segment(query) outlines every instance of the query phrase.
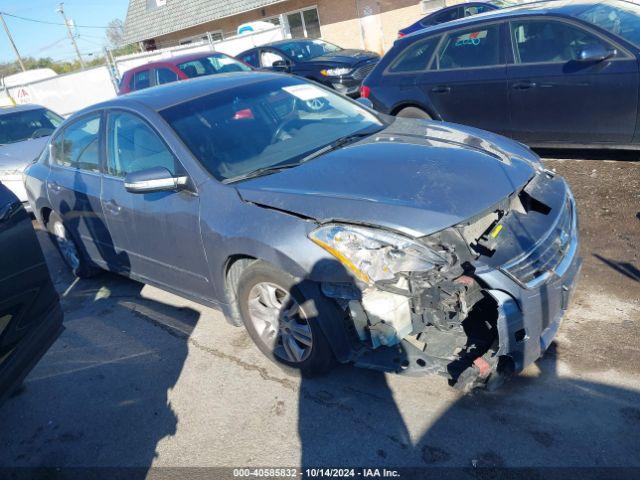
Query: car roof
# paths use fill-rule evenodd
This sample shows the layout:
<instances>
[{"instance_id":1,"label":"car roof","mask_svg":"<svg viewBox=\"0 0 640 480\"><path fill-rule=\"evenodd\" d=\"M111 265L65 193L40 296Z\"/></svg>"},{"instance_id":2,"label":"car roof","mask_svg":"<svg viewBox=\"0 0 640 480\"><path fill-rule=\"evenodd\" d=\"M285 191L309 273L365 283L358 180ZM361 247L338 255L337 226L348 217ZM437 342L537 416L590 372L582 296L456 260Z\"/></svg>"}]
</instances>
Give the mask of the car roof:
<instances>
[{"instance_id":1,"label":"car roof","mask_svg":"<svg viewBox=\"0 0 640 480\"><path fill-rule=\"evenodd\" d=\"M14 113L24 111L29 111L33 110L44 109L45 107L39 105L33 104L26 104L24 105L19 105L4 107L0 107L0 116Z\"/></svg>"},{"instance_id":2,"label":"car roof","mask_svg":"<svg viewBox=\"0 0 640 480\"><path fill-rule=\"evenodd\" d=\"M465 17L422 29L405 36L396 41L404 43L407 39L419 37L427 33L434 33L442 31L446 31L492 19L499 19L530 15L553 15L574 17L582 11L591 6L601 4L630 3L623 0L594 1L588 0L547 0L545 1L535 1L530 3L526 3Z\"/></svg>"},{"instance_id":3,"label":"car roof","mask_svg":"<svg viewBox=\"0 0 640 480\"><path fill-rule=\"evenodd\" d=\"M153 110L159 111L174 105L186 102L207 95L224 91L251 84L283 77L282 73L260 72L253 71L251 72L240 72L224 73L196 78L181 82L174 82L129 93L89 107L75 114L74 116L98 109L116 107L131 107L137 105L142 105Z\"/></svg>"},{"instance_id":4,"label":"car roof","mask_svg":"<svg viewBox=\"0 0 640 480\"><path fill-rule=\"evenodd\" d=\"M209 56L214 55L227 55L221 52L201 52L197 53L194 53L171 57L161 59L138 66L128 70L125 74L131 72L133 72L150 68L154 68L156 66L165 64L177 65L186 62L195 60Z\"/></svg>"}]
</instances>

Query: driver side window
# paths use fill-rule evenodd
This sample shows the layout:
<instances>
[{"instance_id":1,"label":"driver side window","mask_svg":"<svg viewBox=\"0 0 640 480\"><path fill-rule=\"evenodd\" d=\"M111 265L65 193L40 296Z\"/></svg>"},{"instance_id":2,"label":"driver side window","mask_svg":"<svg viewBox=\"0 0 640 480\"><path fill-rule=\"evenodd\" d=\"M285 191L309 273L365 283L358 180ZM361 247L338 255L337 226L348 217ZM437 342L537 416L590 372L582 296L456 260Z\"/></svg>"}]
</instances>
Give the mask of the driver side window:
<instances>
[{"instance_id":1,"label":"driver side window","mask_svg":"<svg viewBox=\"0 0 640 480\"><path fill-rule=\"evenodd\" d=\"M130 173L157 167L164 167L174 176L178 175L179 169L176 159L156 132L142 119L132 114L124 112L111 112L107 124L107 147L108 151L107 170L109 174L118 177L123 177Z\"/></svg>"},{"instance_id":2,"label":"driver side window","mask_svg":"<svg viewBox=\"0 0 640 480\"><path fill-rule=\"evenodd\" d=\"M261 53L261 63L263 67L268 68L272 67L276 61L283 61L285 60L283 56L273 51L269 50L263 50Z\"/></svg>"},{"instance_id":3,"label":"driver side window","mask_svg":"<svg viewBox=\"0 0 640 480\"><path fill-rule=\"evenodd\" d=\"M511 22L511 29L515 58L517 64L538 63L565 63L577 59L578 52L585 46L599 44L612 48L597 36L577 27L563 22L543 20L533 20L529 21Z\"/></svg>"}]
</instances>

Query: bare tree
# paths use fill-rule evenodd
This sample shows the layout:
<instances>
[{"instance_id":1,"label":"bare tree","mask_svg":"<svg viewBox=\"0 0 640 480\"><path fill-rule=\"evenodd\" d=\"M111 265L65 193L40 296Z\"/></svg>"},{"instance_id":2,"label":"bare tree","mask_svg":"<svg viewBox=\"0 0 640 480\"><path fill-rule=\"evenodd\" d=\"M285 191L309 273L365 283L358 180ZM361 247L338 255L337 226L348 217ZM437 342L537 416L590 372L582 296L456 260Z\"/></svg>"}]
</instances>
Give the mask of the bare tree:
<instances>
[{"instance_id":1,"label":"bare tree","mask_svg":"<svg viewBox=\"0 0 640 480\"><path fill-rule=\"evenodd\" d=\"M106 31L106 36L108 40L111 47L116 48L122 45L123 40L124 36L124 25L121 19L114 19L108 23Z\"/></svg>"}]
</instances>

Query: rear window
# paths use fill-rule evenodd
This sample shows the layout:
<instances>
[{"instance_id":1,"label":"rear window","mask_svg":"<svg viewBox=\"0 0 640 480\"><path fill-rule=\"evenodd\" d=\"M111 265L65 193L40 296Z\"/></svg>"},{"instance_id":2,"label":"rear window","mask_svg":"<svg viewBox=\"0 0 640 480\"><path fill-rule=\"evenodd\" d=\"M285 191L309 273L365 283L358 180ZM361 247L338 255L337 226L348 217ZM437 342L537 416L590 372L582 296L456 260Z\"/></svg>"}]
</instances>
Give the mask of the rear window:
<instances>
[{"instance_id":1,"label":"rear window","mask_svg":"<svg viewBox=\"0 0 640 480\"><path fill-rule=\"evenodd\" d=\"M388 71L394 73L420 71L425 70L428 66L429 62L438 43L440 37L433 37L418 41L409 46L401 53L396 61L390 67Z\"/></svg>"},{"instance_id":2,"label":"rear window","mask_svg":"<svg viewBox=\"0 0 640 480\"><path fill-rule=\"evenodd\" d=\"M179 64L178 68L186 74L189 78L193 78L207 75L243 71L251 71L251 68L243 63L225 55L218 54L197 59Z\"/></svg>"},{"instance_id":3,"label":"rear window","mask_svg":"<svg viewBox=\"0 0 640 480\"><path fill-rule=\"evenodd\" d=\"M486 26L477 26L472 29L460 30L447 34L438 51L436 66L437 70L467 68L473 68L491 66L500 64L500 25L495 24Z\"/></svg>"},{"instance_id":4,"label":"rear window","mask_svg":"<svg viewBox=\"0 0 640 480\"><path fill-rule=\"evenodd\" d=\"M35 138L51 135L56 128L62 123L63 119L51 111L44 109L36 109L0 115L0 144L6 144L15 143Z\"/></svg>"}]
</instances>

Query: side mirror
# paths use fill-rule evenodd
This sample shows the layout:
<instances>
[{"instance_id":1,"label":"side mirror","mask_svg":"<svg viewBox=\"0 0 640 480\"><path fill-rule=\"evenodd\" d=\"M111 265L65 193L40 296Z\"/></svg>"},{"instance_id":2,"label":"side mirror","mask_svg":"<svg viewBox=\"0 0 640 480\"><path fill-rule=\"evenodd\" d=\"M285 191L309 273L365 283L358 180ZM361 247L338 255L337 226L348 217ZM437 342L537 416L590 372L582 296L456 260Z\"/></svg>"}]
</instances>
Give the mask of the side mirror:
<instances>
[{"instance_id":1,"label":"side mirror","mask_svg":"<svg viewBox=\"0 0 640 480\"><path fill-rule=\"evenodd\" d=\"M603 45L599 43L594 44L586 45L579 50L577 56L576 61L580 62L589 63L595 63L603 61L617 54L617 51L614 49L608 49Z\"/></svg>"},{"instance_id":2,"label":"side mirror","mask_svg":"<svg viewBox=\"0 0 640 480\"><path fill-rule=\"evenodd\" d=\"M272 68L276 70L280 70L284 71L288 70L290 66L290 62L286 60L277 60L273 62L272 67Z\"/></svg>"},{"instance_id":3,"label":"side mirror","mask_svg":"<svg viewBox=\"0 0 640 480\"><path fill-rule=\"evenodd\" d=\"M127 174L124 181L124 185L126 190L131 193L147 193L163 191L176 191L185 187L188 183L188 176L182 176L174 177L165 167L155 167Z\"/></svg>"},{"instance_id":4,"label":"side mirror","mask_svg":"<svg viewBox=\"0 0 640 480\"><path fill-rule=\"evenodd\" d=\"M360 97L356 99L356 101L365 107L369 108L370 109L374 109L374 106L371 100L367 98L361 97Z\"/></svg>"}]
</instances>

